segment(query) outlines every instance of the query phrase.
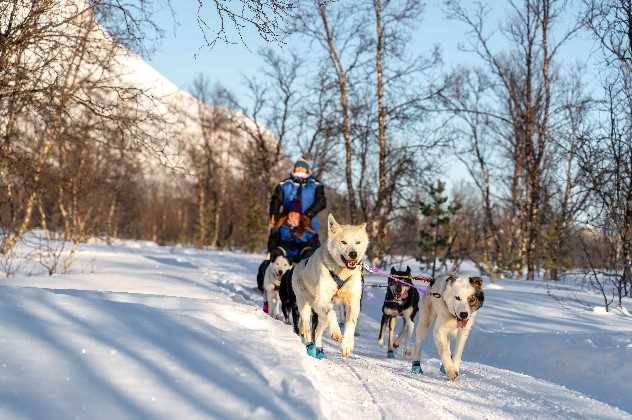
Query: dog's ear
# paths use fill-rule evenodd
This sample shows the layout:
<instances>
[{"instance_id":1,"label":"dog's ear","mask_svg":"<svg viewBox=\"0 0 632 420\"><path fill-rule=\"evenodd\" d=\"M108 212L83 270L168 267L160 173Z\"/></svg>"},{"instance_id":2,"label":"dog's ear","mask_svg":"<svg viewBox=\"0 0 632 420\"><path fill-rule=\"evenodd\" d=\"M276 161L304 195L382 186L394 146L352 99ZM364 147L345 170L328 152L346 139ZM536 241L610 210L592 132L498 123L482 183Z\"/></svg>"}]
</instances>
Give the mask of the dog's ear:
<instances>
[{"instance_id":1,"label":"dog's ear","mask_svg":"<svg viewBox=\"0 0 632 420\"><path fill-rule=\"evenodd\" d=\"M393 274L397 273L396 272L395 268L393 267L391 267L390 273Z\"/></svg>"},{"instance_id":2,"label":"dog's ear","mask_svg":"<svg viewBox=\"0 0 632 420\"><path fill-rule=\"evenodd\" d=\"M477 276L475 277L469 277L470 284L476 288L479 289L483 288L482 287L482 278Z\"/></svg>"},{"instance_id":3,"label":"dog's ear","mask_svg":"<svg viewBox=\"0 0 632 420\"><path fill-rule=\"evenodd\" d=\"M334 234L338 231L339 227L339 225L331 212L328 216L328 231L330 234Z\"/></svg>"},{"instance_id":4,"label":"dog's ear","mask_svg":"<svg viewBox=\"0 0 632 420\"><path fill-rule=\"evenodd\" d=\"M408 266L406 266L406 272L409 276L411 273L411 268Z\"/></svg>"},{"instance_id":5,"label":"dog's ear","mask_svg":"<svg viewBox=\"0 0 632 420\"><path fill-rule=\"evenodd\" d=\"M482 289L476 289L475 293L468 299L468 302L473 311L476 311L482 307L484 303L485 298Z\"/></svg>"},{"instance_id":6,"label":"dog's ear","mask_svg":"<svg viewBox=\"0 0 632 420\"><path fill-rule=\"evenodd\" d=\"M359 225L359 227L360 229L365 231L366 229L367 224L366 222Z\"/></svg>"},{"instance_id":7,"label":"dog's ear","mask_svg":"<svg viewBox=\"0 0 632 420\"><path fill-rule=\"evenodd\" d=\"M447 283L452 284L457 280L457 277L455 275L451 274L449 274L447 278Z\"/></svg>"}]
</instances>

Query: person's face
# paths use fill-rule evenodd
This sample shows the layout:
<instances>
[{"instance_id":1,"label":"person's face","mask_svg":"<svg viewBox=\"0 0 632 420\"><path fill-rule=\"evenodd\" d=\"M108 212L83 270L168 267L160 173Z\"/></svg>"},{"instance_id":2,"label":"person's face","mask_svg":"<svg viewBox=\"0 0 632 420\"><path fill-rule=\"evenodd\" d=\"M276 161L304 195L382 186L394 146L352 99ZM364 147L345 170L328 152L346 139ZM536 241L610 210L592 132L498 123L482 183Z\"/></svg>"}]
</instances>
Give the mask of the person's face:
<instances>
[{"instance_id":1,"label":"person's face","mask_svg":"<svg viewBox=\"0 0 632 420\"><path fill-rule=\"evenodd\" d=\"M309 170L303 167L295 167L293 173L295 176L302 177L307 177L309 174Z\"/></svg>"},{"instance_id":2,"label":"person's face","mask_svg":"<svg viewBox=\"0 0 632 420\"><path fill-rule=\"evenodd\" d=\"M295 227L299 226L300 222L300 213L296 212L290 212L288 215L288 223L291 227Z\"/></svg>"}]
</instances>

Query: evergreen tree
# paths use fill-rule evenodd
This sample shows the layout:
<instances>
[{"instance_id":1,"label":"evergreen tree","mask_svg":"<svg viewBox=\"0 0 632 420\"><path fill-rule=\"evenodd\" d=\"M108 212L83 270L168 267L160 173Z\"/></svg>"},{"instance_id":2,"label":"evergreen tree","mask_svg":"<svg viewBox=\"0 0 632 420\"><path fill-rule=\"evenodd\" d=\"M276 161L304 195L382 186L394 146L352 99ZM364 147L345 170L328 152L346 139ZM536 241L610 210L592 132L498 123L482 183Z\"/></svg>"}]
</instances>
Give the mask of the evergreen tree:
<instances>
[{"instance_id":1,"label":"evergreen tree","mask_svg":"<svg viewBox=\"0 0 632 420\"><path fill-rule=\"evenodd\" d=\"M427 267L425 269L430 269L433 277L435 276L437 260L440 250L447 247L450 237L450 225L451 217L459 210L460 206L457 202L447 206L448 198L445 194L445 183L438 179L435 185L429 185L429 198L426 202L420 201L419 205L422 217L428 223L423 223L420 233L420 239L419 243L420 253L418 260Z\"/></svg>"}]
</instances>

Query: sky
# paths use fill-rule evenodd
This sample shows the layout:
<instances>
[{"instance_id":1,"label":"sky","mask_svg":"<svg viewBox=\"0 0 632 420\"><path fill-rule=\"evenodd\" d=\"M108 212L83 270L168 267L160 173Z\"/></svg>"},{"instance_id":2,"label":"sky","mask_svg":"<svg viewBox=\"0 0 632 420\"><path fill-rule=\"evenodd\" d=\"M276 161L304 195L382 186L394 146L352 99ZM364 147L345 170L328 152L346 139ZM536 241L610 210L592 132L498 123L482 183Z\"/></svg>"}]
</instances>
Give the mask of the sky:
<instances>
[{"instance_id":1,"label":"sky","mask_svg":"<svg viewBox=\"0 0 632 420\"><path fill-rule=\"evenodd\" d=\"M188 90L197 75L204 74L212 83L219 82L233 92L239 99L247 95L243 82L243 76L255 77L262 67L262 61L256 52L264 47L270 47L281 53L290 48L310 54L310 49L299 39L289 38L287 44L274 43L268 44L260 38L254 29L245 31L245 40L247 44L237 43L229 45L219 42L212 48L205 45L202 32L196 21L198 1L192 0L179 0L172 2L172 10L165 8L155 15L155 21L164 29L164 37L147 61L161 73L183 90ZM428 0L422 17L413 30L413 40L410 46L417 53L429 51L437 44L440 48L446 69L462 64L473 63L476 58L459 50L458 45L466 39L466 28L459 24L446 18L442 0ZM571 63L587 63L595 60L596 52L596 44L586 35L582 35L567 43L561 54L562 60ZM504 0L491 0L492 10L488 27L495 28L500 24L502 16L507 12L508 2ZM468 178L464 168L458 163L446 174L453 184ZM570 0L568 8L568 19L576 16L580 12L578 0ZM590 73L587 78L588 84L595 83L599 79L595 70L594 77ZM589 65L589 72L593 71Z\"/></svg>"},{"instance_id":2,"label":"sky","mask_svg":"<svg viewBox=\"0 0 632 420\"><path fill-rule=\"evenodd\" d=\"M210 80L220 82L238 94L242 92L242 75L255 75L263 63L256 53L261 47L268 46L280 52L289 48L300 48L301 41L291 37L286 45L275 43L268 44L260 39L256 31L249 30L245 32L246 46L240 43L229 45L219 42L212 48L205 45L202 33L196 21L198 2L194 0L180 0L172 3L173 12L165 7L155 15L156 23L165 30L164 37L148 60L154 67L178 86L184 89L188 88L195 76L203 72ZM445 17L441 0L428 0L426 6L426 10L414 31L414 40L410 47L423 51L429 50L435 45L440 45L444 59L448 65L468 62L474 58L458 50L458 44L466 39L465 28ZM566 60L585 61L595 44L584 36L569 43L563 52ZM504 0L495 0L489 3L494 6L489 27L497 26L503 13L507 7ZM574 0L569 7L569 16L578 11L578 1Z\"/></svg>"}]
</instances>

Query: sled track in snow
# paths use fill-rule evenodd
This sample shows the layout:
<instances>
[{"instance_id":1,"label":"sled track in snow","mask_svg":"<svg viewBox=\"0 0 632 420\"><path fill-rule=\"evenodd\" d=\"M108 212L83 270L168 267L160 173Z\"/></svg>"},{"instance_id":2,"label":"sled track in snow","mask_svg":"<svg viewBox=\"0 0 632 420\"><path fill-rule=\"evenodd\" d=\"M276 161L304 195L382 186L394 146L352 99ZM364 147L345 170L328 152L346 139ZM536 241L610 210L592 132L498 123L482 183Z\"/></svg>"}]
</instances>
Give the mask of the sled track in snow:
<instances>
[{"instance_id":1,"label":"sled track in snow","mask_svg":"<svg viewBox=\"0 0 632 420\"><path fill-rule=\"evenodd\" d=\"M386 420L387 416L382 406L378 402L376 397L354 367L347 360L341 359L343 365L347 367L351 372L354 377L361 385L363 389L370 398L371 401L379 415L381 420Z\"/></svg>"}]
</instances>

